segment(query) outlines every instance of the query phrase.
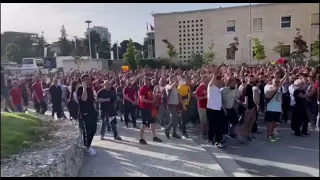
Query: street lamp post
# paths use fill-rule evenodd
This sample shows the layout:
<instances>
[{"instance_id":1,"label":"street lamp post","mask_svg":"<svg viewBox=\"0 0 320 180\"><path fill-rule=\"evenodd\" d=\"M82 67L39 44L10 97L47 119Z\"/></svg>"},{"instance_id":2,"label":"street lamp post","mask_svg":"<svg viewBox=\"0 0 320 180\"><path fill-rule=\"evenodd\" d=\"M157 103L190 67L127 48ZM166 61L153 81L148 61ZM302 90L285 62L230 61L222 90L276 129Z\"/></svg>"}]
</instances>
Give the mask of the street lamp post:
<instances>
[{"instance_id":1,"label":"street lamp post","mask_svg":"<svg viewBox=\"0 0 320 180\"><path fill-rule=\"evenodd\" d=\"M249 64L251 68L252 56L252 39L251 35L252 23L252 19L251 8L251 4L250 2L249 9L249 32L248 36L249 40Z\"/></svg>"},{"instance_id":2,"label":"street lamp post","mask_svg":"<svg viewBox=\"0 0 320 180\"><path fill-rule=\"evenodd\" d=\"M87 33L88 33L89 47L89 54L90 62L92 60L91 49L91 40L89 28L90 27L90 23L92 23L92 21L88 20L84 22L88 24Z\"/></svg>"},{"instance_id":3,"label":"street lamp post","mask_svg":"<svg viewBox=\"0 0 320 180\"><path fill-rule=\"evenodd\" d=\"M117 60L119 60L119 56L118 47L118 41L116 41L116 47L117 45L116 49L117 47L116 51L117 55Z\"/></svg>"},{"instance_id":4,"label":"street lamp post","mask_svg":"<svg viewBox=\"0 0 320 180\"><path fill-rule=\"evenodd\" d=\"M74 42L75 46L75 55L76 53L76 46L77 36L73 36L75 40Z\"/></svg>"},{"instance_id":5,"label":"street lamp post","mask_svg":"<svg viewBox=\"0 0 320 180\"><path fill-rule=\"evenodd\" d=\"M45 57L46 56L45 51L44 37L44 31L40 32L42 33L41 38L42 36L42 40L43 52L43 56Z\"/></svg>"}]
</instances>

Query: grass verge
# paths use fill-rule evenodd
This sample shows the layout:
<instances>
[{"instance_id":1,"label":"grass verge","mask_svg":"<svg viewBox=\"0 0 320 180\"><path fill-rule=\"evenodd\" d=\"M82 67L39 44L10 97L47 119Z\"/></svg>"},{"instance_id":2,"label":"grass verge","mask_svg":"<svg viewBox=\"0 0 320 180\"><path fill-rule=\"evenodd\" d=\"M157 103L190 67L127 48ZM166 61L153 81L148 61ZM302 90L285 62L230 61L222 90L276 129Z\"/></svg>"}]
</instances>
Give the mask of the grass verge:
<instances>
[{"instance_id":1,"label":"grass verge","mask_svg":"<svg viewBox=\"0 0 320 180\"><path fill-rule=\"evenodd\" d=\"M1 159L2 159L10 155L15 154L26 148L30 147L33 144L43 140L45 136L49 133L50 127L50 123L42 120L35 116L30 114L20 113L10 113L2 112L1 115Z\"/></svg>"}]
</instances>

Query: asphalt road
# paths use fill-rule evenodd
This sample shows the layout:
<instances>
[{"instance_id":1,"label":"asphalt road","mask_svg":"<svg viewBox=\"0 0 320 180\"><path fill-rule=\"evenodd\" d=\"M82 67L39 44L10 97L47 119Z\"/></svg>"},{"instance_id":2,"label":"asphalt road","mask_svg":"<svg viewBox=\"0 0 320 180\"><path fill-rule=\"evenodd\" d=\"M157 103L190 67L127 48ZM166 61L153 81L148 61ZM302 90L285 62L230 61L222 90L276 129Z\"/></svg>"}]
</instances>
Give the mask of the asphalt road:
<instances>
[{"instance_id":1,"label":"asphalt road","mask_svg":"<svg viewBox=\"0 0 320 180\"><path fill-rule=\"evenodd\" d=\"M158 127L157 134L165 142L161 143L152 142L149 130L144 135L149 145L142 145L138 143L139 130L130 128L126 129L123 122L118 122L119 135L123 138L123 141L115 141L112 137L112 133L107 133L107 140L101 141L99 138L99 131L100 125L99 123L97 133L93 141L92 146L97 149L98 155L94 157L86 157L80 176L85 177L127 176L156 177L161 176L168 177L187 176L212 177L225 176L246 177L250 176L267 177L319 177L319 132L311 132L310 137L297 137L293 136L289 124L281 124L278 129L281 139L274 143L265 141L266 131L265 124L260 124L259 128L262 133L258 135L251 143L244 145L239 145L234 139L229 139L226 143L226 147L222 149L207 145L198 135L199 129L190 129L189 132L190 139L166 139L163 132ZM50 115L50 112L45 113Z\"/></svg>"}]
</instances>

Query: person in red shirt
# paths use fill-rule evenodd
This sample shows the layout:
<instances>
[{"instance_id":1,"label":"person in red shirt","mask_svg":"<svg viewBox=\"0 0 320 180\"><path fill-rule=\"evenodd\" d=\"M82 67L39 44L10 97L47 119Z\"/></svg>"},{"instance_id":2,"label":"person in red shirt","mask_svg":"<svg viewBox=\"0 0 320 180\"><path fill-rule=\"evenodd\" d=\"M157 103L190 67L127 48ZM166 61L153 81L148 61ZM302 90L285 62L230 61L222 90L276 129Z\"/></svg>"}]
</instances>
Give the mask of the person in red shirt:
<instances>
[{"instance_id":1,"label":"person in red shirt","mask_svg":"<svg viewBox=\"0 0 320 180\"><path fill-rule=\"evenodd\" d=\"M197 99L197 106L199 114L200 123L201 123L200 129L202 134L202 137L205 138L207 137L208 126L207 125L207 117L206 113L207 105L207 87L209 80L210 79L206 76L203 76L201 79L201 83L197 88L194 94L196 99Z\"/></svg>"},{"instance_id":2,"label":"person in red shirt","mask_svg":"<svg viewBox=\"0 0 320 180\"><path fill-rule=\"evenodd\" d=\"M44 114L47 110L47 105L44 99L44 93L40 76L36 76L35 79L35 83L31 86L33 98L34 103L34 107L37 113L39 113Z\"/></svg>"},{"instance_id":3,"label":"person in red shirt","mask_svg":"<svg viewBox=\"0 0 320 180\"><path fill-rule=\"evenodd\" d=\"M144 85L140 88L138 93L139 97L139 99L138 104L141 111L142 119L142 124L140 130L140 141L138 141L142 144L147 144L143 137L145 128L150 126L153 138L153 141L158 142L162 142L162 140L156 136L155 130L155 126L156 126L155 120L152 116L152 108L155 101L154 97L153 96L153 91L150 87L151 83L151 80L147 78L145 78L144 81Z\"/></svg>"},{"instance_id":4,"label":"person in red shirt","mask_svg":"<svg viewBox=\"0 0 320 180\"><path fill-rule=\"evenodd\" d=\"M129 114L131 115L132 125L133 123L133 128L137 128L136 125L136 115L137 101L137 97L136 90L132 85L132 83L130 79L127 79L127 85L124 87L123 92L123 100L124 116L125 124L126 128L128 128L129 118Z\"/></svg>"},{"instance_id":5,"label":"person in red shirt","mask_svg":"<svg viewBox=\"0 0 320 180\"><path fill-rule=\"evenodd\" d=\"M15 112L23 112L22 99L22 95L20 90L18 86L19 85L17 81L13 81L13 84L12 82L13 87L9 92L10 97L8 98L10 98L10 102L12 107L12 110Z\"/></svg>"}]
</instances>

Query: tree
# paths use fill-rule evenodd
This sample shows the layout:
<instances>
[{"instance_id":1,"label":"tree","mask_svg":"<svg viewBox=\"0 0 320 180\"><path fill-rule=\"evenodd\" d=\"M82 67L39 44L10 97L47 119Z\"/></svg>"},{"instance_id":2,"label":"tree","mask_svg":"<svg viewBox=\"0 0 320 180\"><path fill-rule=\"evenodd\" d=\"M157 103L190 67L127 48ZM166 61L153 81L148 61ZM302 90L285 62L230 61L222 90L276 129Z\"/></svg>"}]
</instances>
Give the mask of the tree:
<instances>
[{"instance_id":1,"label":"tree","mask_svg":"<svg viewBox=\"0 0 320 180\"><path fill-rule=\"evenodd\" d=\"M118 50L119 58L119 59L123 59L121 58L120 57L119 51L120 47L116 44L118 43L114 43L111 49L113 51L113 55L114 59L117 59L117 52Z\"/></svg>"},{"instance_id":2,"label":"tree","mask_svg":"<svg viewBox=\"0 0 320 180\"><path fill-rule=\"evenodd\" d=\"M131 69L135 70L137 68L136 57L136 50L134 45L132 39L129 39L129 41L126 53L125 52L123 60L124 59L129 64Z\"/></svg>"},{"instance_id":3,"label":"tree","mask_svg":"<svg viewBox=\"0 0 320 180\"><path fill-rule=\"evenodd\" d=\"M170 61L170 68L172 68L172 59L176 57L178 54L176 51L175 46L174 48L173 44L170 43L167 39L163 39L162 42L166 44L167 48L167 53L169 57Z\"/></svg>"},{"instance_id":4,"label":"tree","mask_svg":"<svg viewBox=\"0 0 320 180\"><path fill-rule=\"evenodd\" d=\"M98 44L102 43L101 42L101 39L99 34L95 31L93 30L91 31L90 32L90 36L91 48L91 52L92 58L96 58L96 53L98 48ZM89 55L90 55L89 52L89 38L88 34L85 34L85 38L86 37L84 41L85 52Z\"/></svg>"},{"instance_id":5,"label":"tree","mask_svg":"<svg viewBox=\"0 0 320 180\"><path fill-rule=\"evenodd\" d=\"M255 53L254 59L258 60L258 65L260 60L261 61L265 59L266 58L265 53L264 46L257 37L253 38L252 37L253 43L253 49L254 55Z\"/></svg>"},{"instance_id":6,"label":"tree","mask_svg":"<svg viewBox=\"0 0 320 180\"><path fill-rule=\"evenodd\" d=\"M191 57L192 58L191 63L190 62L191 67L196 68L200 68L202 67L204 63L204 59L202 55L201 54L192 52Z\"/></svg>"},{"instance_id":7,"label":"tree","mask_svg":"<svg viewBox=\"0 0 320 180\"><path fill-rule=\"evenodd\" d=\"M287 52L291 49L287 46L286 45L285 47L283 42L277 42L279 43L275 46L274 46L272 50L280 55L280 57L283 57L284 56L284 52Z\"/></svg>"},{"instance_id":8,"label":"tree","mask_svg":"<svg viewBox=\"0 0 320 180\"><path fill-rule=\"evenodd\" d=\"M319 56L319 34L317 38L313 43L312 49L312 53L311 51L312 56L320 57Z\"/></svg>"},{"instance_id":9,"label":"tree","mask_svg":"<svg viewBox=\"0 0 320 180\"><path fill-rule=\"evenodd\" d=\"M239 42L238 37L234 37L233 40L234 41L230 43L229 46L226 56L227 59L229 60L233 60L235 59L235 55L238 50Z\"/></svg>"},{"instance_id":10,"label":"tree","mask_svg":"<svg viewBox=\"0 0 320 180\"><path fill-rule=\"evenodd\" d=\"M203 64L205 65L209 65L215 58L216 53L213 51L214 47L214 42L211 40L210 39L208 50L205 54L204 52L203 59Z\"/></svg>"},{"instance_id":11,"label":"tree","mask_svg":"<svg viewBox=\"0 0 320 180\"><path fill-rule=\"evenodd\" d=\"M127 51L128 46L129 42L129 40L124 40L119 44L120 46L118 51L119 57L119 59L123 59L124 57L124 55Z\"/></svg>"},{"instance_id":12,"label":"tree","mask_svg":"<svg viewBox=\"0 0 320 180\"><path fill-rule=\"evenodd\" d=\"M59 39L58 44L59 42L60 54L58 55L64 56L68 56L70 55L72 51L72 46L71 48L70 42L67 38L67 36L68 36L64 25L63 24L60 31L61 33L61 37Z\"/></svg>"},{"instance_id":13,"label":"tree","mask_svg":"<svg viewBox=\"0 0 320 180\"><path fill-rule=\"evenodd\" d=\"M20 47L13 43L10 43L6 45L6 56L9 61L13 61L16 62L19 60L16 58L20 58L20 55L19 51Z\"/></svg>"},{"instance_id":14,"label":"tree","mask_svg":"<svg viewBox=\"0 0 320 180\"><path fill-rule=\"evenodd\" d=\"M109 39L103 39L98 45L98 53L100 58L107 59L111 59L110 48L112 47L110 47L111 45L108 40Z\"/></svg>"},{"instance_id":15,"label":"tree","mask_svg":"<svg viewBox=\"0 0 320 180\"><path fill-rule=\"evenodd\" d=\"M75 41L75 55L78 56L82 56L85 54L83 53L84 49L82 43L79 41L80 40L76 38Z\"/></svg>"},{"instance_id":16,"label":"tree","mask_svg":"<svg viewBox=\"0 0 320 180\"><path fill-rule=\"evenodd\" d=\"M305 53L307 53L309 51L308 48L306 41L305 41L302 39L303 37L301 33L299 28L296 28L296 36L294 38L293 42L293 46L295 50L290 54L291 58L293 58L295 62L300 62L301 64L303 60L306 56Z\"/></svg>"}]
</instances>

